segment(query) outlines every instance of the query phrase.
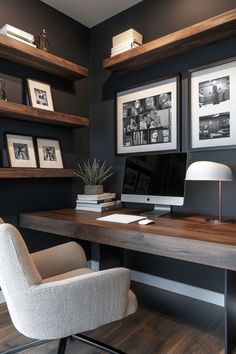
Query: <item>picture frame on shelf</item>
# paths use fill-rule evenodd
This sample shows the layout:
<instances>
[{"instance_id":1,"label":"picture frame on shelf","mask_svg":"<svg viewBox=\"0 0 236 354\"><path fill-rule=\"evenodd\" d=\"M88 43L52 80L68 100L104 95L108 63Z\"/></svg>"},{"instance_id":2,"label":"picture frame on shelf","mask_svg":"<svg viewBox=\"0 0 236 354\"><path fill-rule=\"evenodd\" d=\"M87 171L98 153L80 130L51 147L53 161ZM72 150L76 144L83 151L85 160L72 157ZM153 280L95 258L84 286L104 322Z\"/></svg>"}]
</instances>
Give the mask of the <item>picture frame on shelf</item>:
<instances>
[{"instance_id":1,"label":"picture frame on shelf","mask_svg":"<svg viewBox=\"0 0 236 354\"><path fill-rule=\"evenodd\" d=\"M36 139L37 145L37 150L39 163L39 167L42 168L54 168L63 169L64 167L62 157L61 149L59 140L55 139L41 138L37 137Z\"/></svg>"},{"instance_id":2,"label":"picture frame on shelf","mask_svg":"<svg viewBox=\"0 0 236 354\"><path fill-rule=\"evenodd\" d=\"M154 151L158 152L179 151L179 75L170 77L161 79L156 81L122 91L118 92L116 96L116 136L117 154L129 154L142 153Z\"/></svg>"},{"instance_id":3,"label":"picture frame on shelf","mask_svg":"<svg viewBox=\"0 0 236 354\"><path fill-rule=\"evenodd\" d=\"M190 115L191 119L190 130L190 144L191 149L207 150L210 149L226 149L236 146L236 120L234 119L236 115L236 107L234 103L234 98L236 94L236 57L217 62L189 70L190 80Z\"/></svg>"},{"instance_id":4,"label":"picture frame on shelf","mask_svg":"<svg viewBox=\"0 0 236 354\"><path fill-rule=\"evenodd\" d=\"M5 137L6 139L6 143L8 154L10 167L20 167L33 168L37 168L37 165L35 152L33 139L31 136L6 133Z\"/></svg>"},{"instance_id":5,"label":"picture frame on shelf","mask_svg":"<svg viewBox=\"0 0 236 354\"><path fill-rule=\"evenodd\" d=\"M51 88L49 84L47 84L37 81L31 79L27 79L27 82L29 97L30 104L35 108L46 109L44 110L54 111L53 101L52 99Z\"/></svg>"}]
</instances>

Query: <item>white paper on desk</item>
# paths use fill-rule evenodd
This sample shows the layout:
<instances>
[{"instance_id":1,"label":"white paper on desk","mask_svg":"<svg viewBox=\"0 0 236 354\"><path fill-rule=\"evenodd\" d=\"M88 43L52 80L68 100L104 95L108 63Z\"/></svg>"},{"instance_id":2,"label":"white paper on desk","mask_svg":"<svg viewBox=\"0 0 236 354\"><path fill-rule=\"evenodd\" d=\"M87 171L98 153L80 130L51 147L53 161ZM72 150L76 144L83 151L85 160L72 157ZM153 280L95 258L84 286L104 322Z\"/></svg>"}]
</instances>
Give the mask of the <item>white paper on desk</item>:
<instances>
[{"instance_id":1,"label":"white paper on desk","mask_svg":"<svg viewBox=\"0 0 236 354\"><path fill-rule=\"evenodd\" d=\"M112 214L107 216L97 218L96 220L111 222L122 223L126 224L141 220L146 218L143 216L132 215L126 214Z\"/></svg>"}]
</instances>

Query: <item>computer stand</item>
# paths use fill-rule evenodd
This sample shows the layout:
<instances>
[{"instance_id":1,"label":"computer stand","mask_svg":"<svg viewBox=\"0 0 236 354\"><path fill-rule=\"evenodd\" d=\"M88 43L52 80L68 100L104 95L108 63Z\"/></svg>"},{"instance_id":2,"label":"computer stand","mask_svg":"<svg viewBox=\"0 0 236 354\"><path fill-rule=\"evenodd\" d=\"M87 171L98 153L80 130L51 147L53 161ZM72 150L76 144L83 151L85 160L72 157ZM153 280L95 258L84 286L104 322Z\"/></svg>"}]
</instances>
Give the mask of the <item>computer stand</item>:
<instances>
[{"instance_id":1,"label":"computer stand","mask_svg":"<svg viewBox=\"0 0 236 354\"><path fill-rule=\"evenodd\" d=\"M163 215L171 213L171 206L169 205L161 205L155 204L154 207L155 208L151 210L146 212L146 211L141 214L141 215L148 216L158 217Z\"/></svg>"}]
</instances>

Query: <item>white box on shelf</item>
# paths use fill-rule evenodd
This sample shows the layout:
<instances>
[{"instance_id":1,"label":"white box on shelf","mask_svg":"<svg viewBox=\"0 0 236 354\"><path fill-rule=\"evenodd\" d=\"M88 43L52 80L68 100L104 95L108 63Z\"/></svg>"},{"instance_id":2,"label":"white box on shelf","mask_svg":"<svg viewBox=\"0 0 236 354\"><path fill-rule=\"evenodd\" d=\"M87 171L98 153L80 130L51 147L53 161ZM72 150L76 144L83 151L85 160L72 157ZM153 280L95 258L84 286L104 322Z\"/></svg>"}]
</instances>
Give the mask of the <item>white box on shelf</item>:
<instances>
[{"instance_id":1,"label":"white box on shelf","mask_svg":"<svg viewBox=\"0 0 236 354\"><path fill-rule=\"evenodd\" d=\"M31 34L17 28L11 25L7 24L0 29L0 33L3 34L10 34L22 39L29 42L34 43L34 36Z\"/></svg>"},{"instance_id":2,"label":"white box on shelf","mask_svg":"<svg viewBox=\"0 0 236 354\"><path fill-rule=\"evenodd\" d=\"M9 33L1 33L0 31L0 35L3 35L7 37L12 38L16 40L32 47L36 48L36 45L30 42L26 41L21 38L15 36Z\"/></svg>"},{"instance_id":3,"label":"white box on shelf","mask_svg":"<svg viewBox=\"0 0 236 354\"><path fill-rule=\"evenodd\" d=\"M137 42L141 44L142 43L143 35L138 32L131 28L132 29L130 29L119 34L115 36L113 36L112 41L113 48L114 47L120 45L124 42L129 41L135 40Z\"/></svg>"},{"instance_id":4,"label":"white box on shelf","mask_svg":"<svg viewBox=\"0 0 236 354\"><path fill-rule=\"evenodd\" d=\"M136 43L131 43L133 44L127 45L119 49L115 50L112 49L111 52L111 57L112 57L119 54L129 50L135 48L139 47L140 45Z\"/></svg>"}]
</instances>

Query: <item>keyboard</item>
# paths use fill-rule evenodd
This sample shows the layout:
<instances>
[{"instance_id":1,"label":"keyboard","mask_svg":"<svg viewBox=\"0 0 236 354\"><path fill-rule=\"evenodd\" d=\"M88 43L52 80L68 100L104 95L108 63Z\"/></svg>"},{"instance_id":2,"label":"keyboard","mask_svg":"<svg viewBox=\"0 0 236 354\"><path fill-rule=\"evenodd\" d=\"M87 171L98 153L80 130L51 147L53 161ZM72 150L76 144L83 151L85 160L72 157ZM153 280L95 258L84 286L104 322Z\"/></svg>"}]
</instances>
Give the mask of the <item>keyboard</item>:
<instances>
[{"instance_id":1,"label":"keyboard","mask_svg":"<svg viewBox=\"0 0 236 354\"><path fill-rule=\"evenodd\" d=\"M118 214L113 214L106 216L97 218L96 220L110 222L121 223L126 224L138 221L146 218L143 216L134 215L124 214L120 214L116 213Z\"/></svg>"}]
</instances>

